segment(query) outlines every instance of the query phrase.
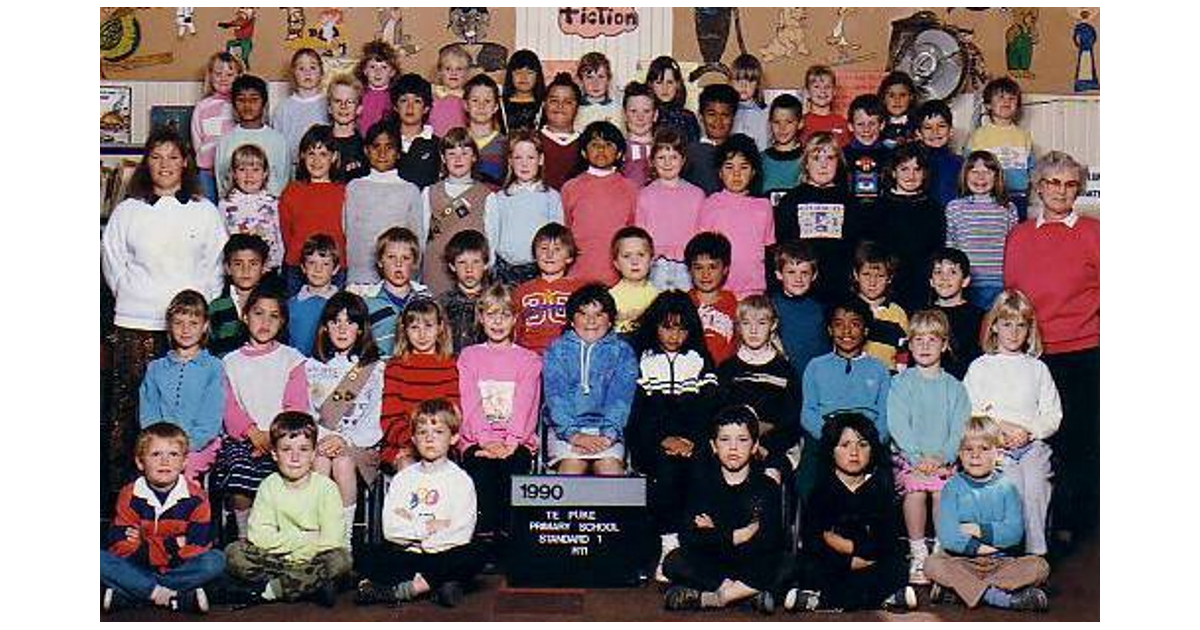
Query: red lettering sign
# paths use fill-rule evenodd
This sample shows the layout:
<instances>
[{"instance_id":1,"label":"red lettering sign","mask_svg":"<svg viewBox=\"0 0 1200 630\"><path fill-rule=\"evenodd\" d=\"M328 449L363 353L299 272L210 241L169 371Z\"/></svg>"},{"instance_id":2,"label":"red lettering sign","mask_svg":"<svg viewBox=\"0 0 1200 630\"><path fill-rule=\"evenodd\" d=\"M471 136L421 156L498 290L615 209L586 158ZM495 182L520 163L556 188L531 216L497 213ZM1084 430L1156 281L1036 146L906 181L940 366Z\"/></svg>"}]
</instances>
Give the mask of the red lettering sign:
<instances>
[{"instance_id":1,"label":"red lettering sign","mask_svg":"<svg viewBox=\"0 0 1200 630\"><path fill-rule=\"evenodd\" d=\"M563 7L558 9L558 21L560 29L564 34L575 35L589 39L601 36L615 36L635 31L639 21L639 16L636 8L624 7Z\"/></svg>"}]
</instances>

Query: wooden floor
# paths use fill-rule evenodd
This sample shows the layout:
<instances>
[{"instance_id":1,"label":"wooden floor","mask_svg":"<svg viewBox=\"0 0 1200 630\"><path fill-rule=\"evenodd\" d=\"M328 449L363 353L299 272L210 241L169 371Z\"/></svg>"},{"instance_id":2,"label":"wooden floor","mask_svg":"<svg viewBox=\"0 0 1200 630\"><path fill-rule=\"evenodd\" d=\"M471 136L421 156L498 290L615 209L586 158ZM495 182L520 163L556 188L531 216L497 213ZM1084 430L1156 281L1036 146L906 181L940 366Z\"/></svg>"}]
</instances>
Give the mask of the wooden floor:
<instances>
[{"instance_id":1,"label":"wooden floor","mask_svg":"<svg viewBox=\"0 0 1200 630\"><path fill-rule=\"evenodd\" d=\"M1054 564L1049 586L1051 611L1043 614L1007 612L984 607L971 611L959 606L942 605L932 606L927 603L927 589L920 589L921 608L905 615L879 612L793 614L781 611L767 618L746 608L716 611L688 612L667 612L662 607L662 586L649 583L640 588L516 592L505 589L502 576L485 574L457 609L443 609L428 601L421 601L396 608L355 606L351 592L342 593L334 609L325 609L311 603L271 604L236 611L217 605L205 617L184 617L158 609L135 609L104 616L102 620L127 621L209 620L214 621L512 621L755 621L759 620L794 621L1100 621L1099 589L1100 543L1097 536L1080 542L1073 553Z\"/></svg>"}]
</instances>

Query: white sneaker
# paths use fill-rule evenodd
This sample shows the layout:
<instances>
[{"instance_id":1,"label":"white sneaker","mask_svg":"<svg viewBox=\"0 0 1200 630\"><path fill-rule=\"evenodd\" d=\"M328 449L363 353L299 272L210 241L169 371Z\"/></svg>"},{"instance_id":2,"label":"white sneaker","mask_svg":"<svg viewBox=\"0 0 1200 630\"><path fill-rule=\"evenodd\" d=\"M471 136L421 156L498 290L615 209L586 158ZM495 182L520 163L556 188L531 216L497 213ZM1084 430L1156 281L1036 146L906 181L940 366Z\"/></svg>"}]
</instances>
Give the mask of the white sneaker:
<instances>
[{"instance_id":1,"label":"white sneaker","mask_svg":"<svg viewBox=\"0 0 1200 630\"><path fill-rule=\"evenodd\" d=\"M928 585L930 581L923 571L925 557L915 557L910 561L909 576L909 583L916 585Z\"/></svg>"},{"instance_id":2,"label":"white sneaker","mask_svg":"<svg viewBox=\"0 0 1200 630\"><path fill-rule=\"evenodd\" d=\"M808 612L816 610L820 604L820 591L804 590L793 588L786 593L783 605L785 610L790 611L801 611Z\"/></svg>"}]
</instances>

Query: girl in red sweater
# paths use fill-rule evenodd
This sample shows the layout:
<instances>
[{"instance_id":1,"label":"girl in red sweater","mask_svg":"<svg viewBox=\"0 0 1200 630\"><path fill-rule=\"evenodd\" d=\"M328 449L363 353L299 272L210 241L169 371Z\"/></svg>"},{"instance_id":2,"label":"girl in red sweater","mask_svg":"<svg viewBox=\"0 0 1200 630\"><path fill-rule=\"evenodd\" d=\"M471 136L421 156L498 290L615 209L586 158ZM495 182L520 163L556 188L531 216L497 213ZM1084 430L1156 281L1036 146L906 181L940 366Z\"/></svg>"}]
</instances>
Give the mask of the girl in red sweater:
<instances>
[{"instance_id":1,"label":"girl in red sweater","mask_svg":"<svg viewBox=\"0 0 1200 630\"><path fill-rule=\"evenodd\" d=\"M279 218L285 252L284 270L289 296L297 294L305 279L300 268L302 244L312 235L322 233L331 235L337 245L340 259L346 261L346 246L342 223L342 211L345 195L344 183L332 182L331 175L338 160L331 127L327 125L314 125L304 134L299 146L299 160L295 177L282 191L279 202ZM334 285L344 285L345 271L334 277Z\"/></svg>"},{"instance_id":2,"label":"girl in red sweater","mask_svg":"<svg viewBox=\"0 0 1200 630\"><path fill-rule=\"evenodd\" d=\"M441 397L457 405L459 398L459 379L448 320L441 308L435 301L427 298L416 298L408 304L399 319L395 351L385 370L381 419L384 435L380 464L397 472L417 461L413 448L411 420L413 412L421 402Z\"/></svg>"}]
</instances>

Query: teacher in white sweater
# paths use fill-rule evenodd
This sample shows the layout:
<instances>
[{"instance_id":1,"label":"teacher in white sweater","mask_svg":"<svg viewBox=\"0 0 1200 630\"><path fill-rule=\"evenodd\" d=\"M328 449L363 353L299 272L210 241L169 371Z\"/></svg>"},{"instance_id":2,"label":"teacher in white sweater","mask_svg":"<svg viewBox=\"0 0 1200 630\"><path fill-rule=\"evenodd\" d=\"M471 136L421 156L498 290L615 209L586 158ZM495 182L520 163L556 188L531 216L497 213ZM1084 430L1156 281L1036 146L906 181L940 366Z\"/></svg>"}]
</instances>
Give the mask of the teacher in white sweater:
<instances>
[{"instance_id":1,"label":"teacher in white sweater","mask_svg":"<svg viewBox=\"0 0 1200 630\"><path fill-rule=\"evenodd\" d=\"M114 327L110 340L114 367L109 417L103 429L108 448L106 462L109 488L115 492L133 469L132 454L137 431L138 389L149 361L162 355L167 348L165 311L172 297L184 289L195 289L211 300L220 294L222 287L222 249L228 237L222 220L215 206L200 195L194 158L187 143L172 129L154 129L146 142L143 157L130 181L129 196L115 208L102 234L102 273L116 300Z\"/></svg>"}]
</instances>

